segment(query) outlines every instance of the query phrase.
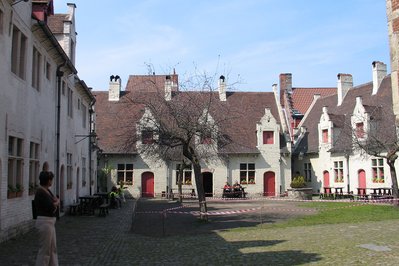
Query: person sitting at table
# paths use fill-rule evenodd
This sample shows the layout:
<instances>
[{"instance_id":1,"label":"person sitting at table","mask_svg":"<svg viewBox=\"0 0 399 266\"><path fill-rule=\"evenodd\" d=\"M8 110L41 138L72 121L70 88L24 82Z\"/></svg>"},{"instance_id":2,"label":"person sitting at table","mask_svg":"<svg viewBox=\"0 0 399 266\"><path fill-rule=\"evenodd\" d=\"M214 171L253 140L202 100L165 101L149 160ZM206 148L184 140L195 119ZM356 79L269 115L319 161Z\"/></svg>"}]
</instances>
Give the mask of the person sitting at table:
<instances>
[{"instance_id":1,"label":"person sitting at table","mask_svg":"<svg viewBox=\"0 0 399 266\"><path fill-rule=\"evenodd\" d=\"M118 210L121 206L122 202L119 195L117 187L113 186L110 193L109 192L110 204L112 208L118 208Z\"/></svg>"},{"instance_id":2,"label":"person sitting at table","mask_svg":"<svg viewBox=\"0 0 399 266\"><path fill-rule=\"evenodd\" d=\"M238 182L239 181L236 181L233 186L234 194L235 197L242 197L243 188L242 187Z\"/></svg>"},{"instance_id":3,"label":"person sitting at table","mask_svg":"<svg viewBox=\"0 0 399 266\"><path fill-rule=\"evenodd\" d=\"M223 193L222 197L224 198L226 197L230 197L232 192L232 189L229 183L230 182L226 182L223 188Z\"/></svg>"},{"instance_id":4,"label":"person sitting at table","mask_svg":"<svg viewBox=\"0 0 399 266\"><path fill-rule=\"evenodd\" d=\"M118 193L120 197L123 202L126 202L125 195L124 196L124 191L125 187L124 186L124 182L121 180L119 183Z\"/></svg>"}]
</instances>

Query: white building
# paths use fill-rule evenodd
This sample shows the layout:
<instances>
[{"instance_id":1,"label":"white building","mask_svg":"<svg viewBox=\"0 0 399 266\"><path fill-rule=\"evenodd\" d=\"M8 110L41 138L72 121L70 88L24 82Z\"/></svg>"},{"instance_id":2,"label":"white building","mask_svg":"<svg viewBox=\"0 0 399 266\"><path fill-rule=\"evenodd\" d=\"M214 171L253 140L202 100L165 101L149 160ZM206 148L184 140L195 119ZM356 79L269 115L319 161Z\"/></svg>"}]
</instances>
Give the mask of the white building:
<instances>
[{"instance_id":1,"label":"white building","mask_svg":"<svg viewBox=\"0 0 399 266\"><path fill-rule=\"evenodd\" d=\"M376 61L372 65L372 82L354 87L351 74L338 74L337 93L333 95L322 97L316 97L299 125L293 155L293 172L300 172L312 187L314 191L323 193L326 187L338 188L342 187L346 193L359 194L359 189L365 188L367 194L373 193L373 189L393 187L389 167L384 158L369 155L354 146L356 140L366 143L370 142L375 144L374 138L384 143L397 143L396 136L395 117L393 111L391 76L387 74L387 69L384 63ZM382 150L381 155L386 155L387 150Z\"/></svg>"},{"instance_id":2,"label":"white building","mask_svg":"<svg viewBox=\"0 0 399 266\"><path fill-rule=\"evenodd\" d=\"M69 5L69 13L63 17L64 28L61 38L52 32L49 22L53 20L53 1L22 1L0 0L0 72L1 81L0 86L0 173L0 242L29 229L33 225L31 203L34 196L34 187L39 183L38 176L41 169L47 169L54 172L56 178L52 190L59 196L64 205L68 205L80 195L90 194L96 183L90 184L90 180L95 180L96 158L90 143L91 120L90 116L94 98L86 84L78 78L73 57L75 46L70 43L76 43L76 34L74 28L74 5ZM14 192L18 186L20 193Z\"/></svg>"},{"instance_id":3,"label":"white building","mask_svg":"<svg viewBox=\"0 0 399 266\"><path fill-rule=\"evenodd\" d=\"M236 111L225 119L231 122L224 132L231 137L232 143L225 147L216 149L217 158L210 160L202 158L201 163L201 170L204 190L207 196L221 196L225 182L233 183L238 180L245 188L247 192L253 195L265 195L274 196L286 191L291 179L291 173L290 144L286 138L287 129L279 106L275 87L273 92L236 92L226 91L226 86L223 75L219 81L218 89L212 92L179 91L178 75L174 74L170 76L160 75L130 76L125 90L121 91L121 80L111 77L109 92L95 92L97 102L96 107L96 115L97 132L99 139L99 146L102 150L99 167L111 169L107 177L107 184L102 185L108 190L120 180L124 181L129 193L134 196L144 196L149 197L160 196L170 190L177 191L177 173L178 166L181 162L181 153L172 158L161 160L154 160L148 157L140 151L144 145L150 145L155 137L143 124L152 113L136 100L141 97L156 97L155 94L164 95L164 102L177 101L187 101L188 95L195 93L200 94L195 99L202 102L201 95L212 97L213 104L208 115L209 122L225 113L222 106L234 107ZM189 193L196 188L193 169L186 169L183 182L183 192ZM212 143L201 143L196 139L198 148L211 148Z\"/></svg>"}]
</instances>

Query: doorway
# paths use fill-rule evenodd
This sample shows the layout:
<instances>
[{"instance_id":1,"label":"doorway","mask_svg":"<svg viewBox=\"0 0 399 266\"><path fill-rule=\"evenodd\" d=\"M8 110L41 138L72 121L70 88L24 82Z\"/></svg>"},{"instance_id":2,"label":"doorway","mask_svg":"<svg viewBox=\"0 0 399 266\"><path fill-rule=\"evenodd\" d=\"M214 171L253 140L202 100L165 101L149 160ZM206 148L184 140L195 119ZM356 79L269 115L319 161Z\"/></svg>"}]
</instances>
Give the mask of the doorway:
<instances>
[{"instance_id":1,"label":"doorway","mask_svg":"<svg viewBox=\"0 0 399 266\"><path fill-rule=\"evenodd\" d=\"M154 174L151 172L146 172L142 174L142 197L154 197Z\"/></svg>"},{"instance_id":2,"label":"doorway","mask_svg":"<svg viewBox=\"0 0 399 266\"><path fill-rule=\"evenodd\" d=\"M269 172L265 172L264 175L263 179L264 189L263 195L266 196L275 196L275 173L270 171Z\"/></svg>"},{"instance_id":3,"label":"doorway","mask_svg":"<svg viewBox=\"0 0 399 266\"><path fill-rule=\"evenodd\" d=\"M203 172L202 175L203 186L205 195L205 197L212 197L213 195L213 174L210 172Z\"/></svg>"}]
</instances>

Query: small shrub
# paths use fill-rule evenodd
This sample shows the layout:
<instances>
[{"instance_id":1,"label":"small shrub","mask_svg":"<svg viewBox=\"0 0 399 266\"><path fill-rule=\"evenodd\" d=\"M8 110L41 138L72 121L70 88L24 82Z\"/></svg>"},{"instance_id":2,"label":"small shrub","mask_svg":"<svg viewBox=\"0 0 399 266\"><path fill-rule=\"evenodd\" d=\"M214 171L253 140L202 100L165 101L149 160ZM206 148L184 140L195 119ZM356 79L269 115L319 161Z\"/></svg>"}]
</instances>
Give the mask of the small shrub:
<instances>
[{"instance_id":1,"label":"small shrub","mask_svg":"<svg viewBox=\"0 0 399 266\"><path fill-rule=\"evenodd\" d=\"M294 177L290 185L292 189L293 188L302 188L306 187L306 183L304 177L302 176L296 176L298 177Z\"/></svg>"}]
</instances>

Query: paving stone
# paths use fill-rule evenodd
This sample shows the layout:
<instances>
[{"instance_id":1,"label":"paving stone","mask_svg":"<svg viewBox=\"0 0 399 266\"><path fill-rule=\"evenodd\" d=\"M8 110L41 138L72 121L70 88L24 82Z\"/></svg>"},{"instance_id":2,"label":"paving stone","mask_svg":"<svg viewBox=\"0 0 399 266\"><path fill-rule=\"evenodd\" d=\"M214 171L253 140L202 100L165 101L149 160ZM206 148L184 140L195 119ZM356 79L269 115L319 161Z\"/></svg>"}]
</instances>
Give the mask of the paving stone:
<instances>
[{"instance_id":1,"label":"paving stone","mask_svg":"<svg viewBox=\"0 0 399 266\"><path fill-rule=\"evenodd\" d=\"M178 207L179 203L157 200L130 200L120 209L112 209L107 217L89 216L63 216L56 226L60 265L213 265L364 265L399 265L399 245L395 237L399 224L398 220L352 224L319 225L278 229L252 229L255 224L278 222L307 212L300 212L300 207L293 203L275 202L229 202L208 202L208 208L213 211L231 211L263 206L262 217L257 213L244 213L231 215L210 217L210 223L200 223L195 215L183 214L168 214L164 221L160 215L136 214L133 222L133 208L144 212L155 211ZM0 244L0 265L34 265L37 249L37 233L34 230L20 237ZM194 202L187 202L185 208L179 208L182 212L195 210L198 205ZM240 230L228 230L241 226ZM383 252L384 248L391 249Z\"/></svg>"}]
</instances>

